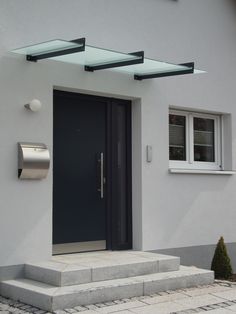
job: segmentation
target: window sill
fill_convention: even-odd
[[[170,173],[175,174],[202,174],[219,175],[232,175],[236,173],[236,171],[232,171],[216,170],[200,170],[182,169],[178,169],[170,168],[169,171]]]

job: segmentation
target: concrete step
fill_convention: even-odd
[[[212,271],[204,270],[193,267],[185,267],[181,266],[179,271],[175,271],[151,274],[120,279],[102,281],[70,286],[58,287],[27,279],[20,279],[4,281],[0,285],[2,295],[43,309],[47,311],[74,307],[80,305],[85,305],[111,301],[119,299],[152,294],[157,292],[208,284],[214,283],[214,274]]]
[[[154,273],[178,270],[180,261],[179,257],[170,256],[146,252],[133,251],[119,252],[106,252],[101,252],[66,255],[53,257],[53,259],[49,261],[38,263],[27,263],[25,266],[25,278],[57,286],[66,286],[114,279],[131,277]]]

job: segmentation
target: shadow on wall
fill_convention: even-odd
[[[232,7],[233,8],[234,8],[236,12],[236,0],[227,0]]]

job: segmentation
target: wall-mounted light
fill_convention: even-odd
[[[42,102],[41,104],[40,100],[36,99],[31,100],[27,105],[26,103],[24,106],[25,108],[34,112],[36,112],[40,110],[42,106]]]

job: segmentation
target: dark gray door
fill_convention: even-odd
[[[131,196],[131,105],[129,101],[58,91],[54,91],[53,164],[53,235],[54,253],[62,253],[103,249],[127,249],[132,248]]]
[[[106,239],[106,214],[105,187],[102,195],[101,187],[104,183],[101,175],[105,177],[105,169],[102,169],[106,159],[106,102],[80,95],[67,93],[55,92],[54,97],[54,187],[54,193],[53,241],[54,244],[107,240]],[[103,166],[102,164],[101,155],[103,159]]]

